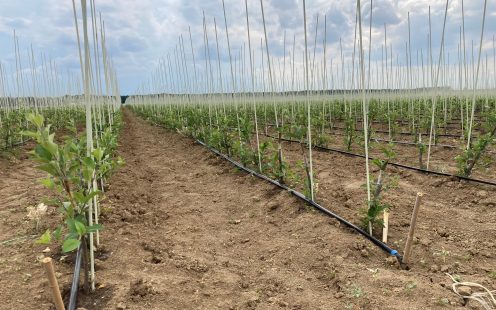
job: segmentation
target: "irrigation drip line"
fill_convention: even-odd
[[[373,138],[371,139],[377,142],[382,142],[389,143],[406,145],[413,146],[418,146],[418,144],[416,143],[405,141],[394,141],[383,139],[377,138]],[[441,144],[433,144],[430,146],[439,147],[450,149],[460,149],[462,148],[453,145]],[[491,154],[496,154],[496,152],[495,151],[487,150],[484,152]]]
[[[419,144],[415,143],[406,141],[399,141],[391,140],[376,138],[370,138],[376,142],[381,142],[397,144],[409,145],[413,146],[417,146]],[[459,147],[451,145],[441,144],[434,144],[431,146],[435,147],[439,147],[453,149],[458,149]],[[345,136],[345,134],[339,133],[333,133],[334,135]],[[233,127],[229,129],[233,130],[237,130],[237,128]],[[274,137],[267,135],[266,136],[276,139],[279,139]],[[489,151],[485,151],[489,153],[493,153],[495,152]],[[252,134],[257,134],[253,130]]]
[[[448,124],[448,128],[457,129],[459,129],[460,125],[460,121],[448,121],[447,124]],[[412,122],[407,121],[395,120],[397,121],[393,121],[393,123],[402,124],[408,124],[408,125]],[[369,121],[369,123],[382,124],[388,124],[388,122],[384,121]],[[474,117],[474,121],[480,122],[485,120],[479,119],[475,119]],[[439,128],[446,128],[446,126],[442,125],[440,126],[437,127]],[[356,121],[361,123],[362,121],[362,119],[357,119]],[[336,119],[339,121],[344,121],[344,119]]]
[[[443,137],[460,138],[461,134],[444,134],[436,133],[435,136],[439,137]],[[416,135],[419,133],[404,132],[400,132],[395,134],[406,135]],[[377,130],[373,129],[372,128],[373,132],[380,133],[389,133],[389,131],[383,130]],[[340,129],[344,130],[346,128],[340,127],[336,127],[335,125],[334,129]],[[428,133],[420,133],[424,136],[428,136],[430,134]]]
[[[438,133],[434,135],[438,137],[443,137],[460,138],[462,134],[443,134]],[[416,135],[419,133],[403,132],[399,132],[394,134],[403,135],[409,135],[414,136],[412,135]],[[383,130],[377,130],[373,129],[373,132],[380,133],[389,133],[389,131]],[[346,128],[342,127],[336,126],[332,126],[332,129],[346,130],[344,129]],[[276,126],[273,124],[267,124],[267,126],[272,127]],[[429,136],[429,133],[422,133],[423,136]],[[476,138],[479,136],[474,136],[472,137]]]
[[[415,143],[406,141],[399,141],[376,138],[370,138],[373,140],[377,142],[381,142],[398,144],[409,145],[413,146],[417,146],[419,144]],[[432,144],[433,147],[439,147],[451,149],[459,149],[461,148],[453,145],[441,144]],[[332,133],[332,134],[341,136],[345,136],[345,134],[341,133]],[[485,152],[493,153],[494,152],[488,151]]]
[[[418,146],[418,144],[416,143],[405,141],[400,141],[390,140],[378,138],[370,138],[376,142],[380,142],[398,144],[413,146]],[[434,147],[438,147],[450,149],[460,149],[462,148],[454,145],[442,144],[437,143],[430,146]],[[496,151],[488,150],[486,150],[486,153],[492,154],[496,154]],[[345,136],[345,134],[336,132],[333,133],[333,135],[344,136]],[[271,137],[271,138],[278,139],[278,138]],[[234,128],[232,129],[236,129],[238,128]],[[295,141],[293,142],[297,142],[299,141]],[[255,132],[252,133],[255,134]]]
[[[452,174],[423,169],[402,164],[389,162],[389,165],[416,171],[428,174],[443,176],[466,181],[488,185],[496,186],[496,182],[494,182],[466,177]],[[331,148],[316,145],[312,145],[315,149],[328,152],[335,152],[347,155],[356,157],[365,158],[364,155],[354,153],[342,150]],[[282,141],[293,143],[303,143],[294,139],[281,138]],[[264,135],[273,139],[278,139],[280,138],[269,135]],[[374,158],[369,156],[369,160],[374,160]]]
[[[29,138],[21,142],[19,142],[13,143],[8,146],[5,146],[4,149],[7,150],[7,149],[16,147],[21,146],[27,144],[30,140],[31,142],[32,138]]]
[[[303,194],[280,183],[279,182],[268,177],[242,165],[242,164],[223,154],[217,150],[209,146],[205,143],[199,140],[195,141],[208,149],[217,155],[228,161],[235,166],[241,169],[250,174],[262,179],[275,185],[289,192],[293,195],[309,204],[317,209],[323,213],[337,220],[341,223],[354,230],[366,238],[380,248],[389,254],[396,257],[399,262],[402,263],[402,256],[398,252],[398,251],[391,248],[386,244],[380,240],[369,234],[365,231],[359,227],[327,209],[312,200],[307,198]]]
[[[415,143],[406,141],[399,141],[389,140],[377,138],[373,138],[371,139],[377,142],[382,142],[398,144],[407,145],[416,146],[419,144]],[[431,146],[441,147],[443,148],[454,149],[460,148],[452,145],[440,144],[434,144]]]
[[[74,270],[73,278],[71,286],[70,297],[68,306],[67,310],[73,310],[76,308],[78,291],[79,287],[80,273],[83,256],[83,244],[78,247],[78,248],[76,256],[76,260]]]
[[[402,164],[398,163],[394,163],[390,162],[389,165],[411,170],[427,174],[431,174],[435,175],[448,177],[460,180],[464,180],[470,182],[488,185],[496,186],[496,182],[494,182],[466,177],[452,174],[423,169]],[[312,147],[320,151],[331,152],[335,152],[347,155],[356,157],[365,158],[364,155],[354,153],[342,150],[315,145]],[[293,143],[302,143],[299,141],[285,138],[281,138],[282,141]],[[280,139],[278,138],[261,132],[261,134],[267,137],[274,139]],[[163,128],[167,128],[166,127],[157,123],[151,122],[156,126]],[[374,158],[369,156],[369,160],[374,160]]]

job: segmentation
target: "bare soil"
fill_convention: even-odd
[[[426,199],[420,211],[411,270],[402,270],[381,250],[365,239],[296,199],[288,193],[236,169],[187,137],[150,125],[124,109],[124,127],[121,135],[119,153],[127,163],[111,180],[102,206],[104,229],[101,234],[102,245],[97,254],[97,291],[90,297],[82,295],[80,306],[89,309],[390,309],[478,309],[477,305],[470,303],[464,308],[462,300],[451,291],[451,281],[445,272],[460,275],[463,280],[477,282],[494,289],[496,282],[491,273],[496,270],[496,194],[495,189],[394,169],[390,172],[400,175],[399,186],[387,192],[385,198],[392,205],[390,235],[391,243],[402,251],[416,191],[423,191]],[[45,174],[35,170],[23,151],[20,160],[12,162],[1,161],[0,198],[0,309],[53,309],[43,270],[37,260],[45,247],[34,243],[32,223],[26,220],[26,206],[35,204],[49,193],[35,182]],[[365,202],[363,160],[342,155],[314,152],[314,159],[319,187],[317,202],[355,222],[359,222],[359,210]],[[52,245],[49,255],[55,258],[61,285],[66,293],[72,274],[71,256],[60,261],[59,246]],[[291,161],[299,160],[300,152],[297,145],[284,144],[284,154]],[[45,220],[44,225],[49,226],[56,220],[55,207],[50,207],[51,219]]]

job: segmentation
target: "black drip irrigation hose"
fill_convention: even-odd
[[[370,139],[375,141],[376,142],[380,142],[398,144],[414,146],[418,146],[418,144],[413,142],[394,140],[390,140],[379,138],[370,138]],[[438,144],[433,144],[430,146],[436,147],[440,147],[450,149],[457,149],[461,148],[453,145],[443,144],[436,143]],[[333,132],[332,134],[341,136],[345,136],[347,134]]]
[[[77,302],[78,289],[79,289],[80,272],[82,263],[83,253],[83,245],[80,245],[77,252],[76,256],[76,260],[74,270],[73,279],[71,287],[69,302],[67,310],[73,310],[76,308]]]
[[[452,174],[423,169],[402,164],[389,162],[388,164],[394,166],[423,173],[447,177],[460,180],[487,185],[496,186],[496,182],[494,182],[466,177]],[[335,152],[347,155],[356,157],[365,158],[365,155],[358,154],[342,150],[315,145],[313,145],[313,148],[321,151],[328,152]],[[284,141],[292,143],[302,143],[296,140],[285,138],[281,138],[281,141]],[[166,127],[155,122],[151,121],[155,126],[167,129]],[[270,136],[272,135],[261,133],[265,136],[274,139],[279,139],[278,137]],[[374,160],[374,157],[369,156],[369,160]],[[203,144],[201,141],[197,140],[199,142]]]
[[[397,144],[408,145],[412,146],[416,146],[419,144],[415,143],[406,141],[402,141],[390,140],[378,138],[370,138],[376,142],[392,143]],[[436,147],[440,147],[450,149],[459,149],[459,147],[453,145],[441,144],[433,144],[430,146]],[[331,134],[340,136],[344,136],[347,134],[335,132],[331,133],[330,132],[326,132],[327,134]],[[487,151],[486,152],[494,153],[495,152]],[[231,128],[236,130],[238,129],[236,128]],[[252,133],[255,134],[255,132]]]
[[[392,140],[392,141],[384,139],[376,138],[370,138],[376,142],[380,142],[389,143],[406,145],[413,146],[418,146],[418,143],[416,143],[405,141],[396,141]],[[455,145],[439,144],[432,144],[431,146],[439,147],[449,149],[461,149],[461,147],[453,146]],[[496,154],[496,152],[490,150],[486,150],[485,152],[491,154]]]
[[[196,142],[207,148],[212,152],[221,157],[240,169],[248,173],[264,180],[285,190],[290,192],[293,195],[309,204],[325,214],[337,220],[341,223],[354,230],[366,238],[384,251],[393,256],[395,256],[400,263],[402,262],[402,256],[398,252],[398,251],[391,248],[386,244],[380,240],[377,239],[359,227],[327,209],[323,207],[314,201],[306,197],[301,193],[282,184],[281,183],[242,165],[242,164],[223,154],[217,150],[209,146],[205,143],[197,139]]]
[[[382,139],[378,138],[370,138],[373,140],[377,142],[381,142],[406,145],[414,146],[418,146],[418,144],[416,143],[404,141],[399,141]],[[457,149],[458,147],[452,145],[440,144],[432,144],[432,146],[440,147],[450,149]]]
[[[460,138],[462,134],[445,134],[437,133],[433,136],[439,137],[443,137]],[[403,132],[397,132],[396,135],[408,135],[413,136],[418,134],[419,133]],[[372,129],[374,132],[379,133],[389,133],[389,131],[383,130],[379,130]],[[345,129],[347,128],[337,126],[333,126],[332,129],[346,130]],[[275,127],[275,124],[267,124],[267,126],[271,127]],[[420,133],[424,136],[429,136],[429,133]],[[478,138],[479,137],[475,135],[471,136],[474,138]]]
[[[496,186],[496,182],[494,182],[466,177],[452,174],[423,169],[402,164],[396,163],[391,163],[390,161],[389,165],[411,170],[417,171],[422,173],[448,177],[461,180],[488,185]],[[327,152],[335,152],[347,155],[356,157],[365,158],[365,155],[358,154],[342,150],[320,146],[314,145],[313,146],[315,149]],[[293,143],[302,143],[299,141],[285,138],[281,138],[282,141]],[[264,135],[273,139],[277,139],[279,138],[269,135]],[[374,160],[374,158],[369,156],[369,160]]]
[[[454,179],[462,180],[475,183],[483,184],[487,185],[496,186],[496,182],[494,182],[466,177],[452,174],[423,169],[402,164],[389,162],[389,166],[390,165],[398,167],[423,173],[453,178]],[[321,151],[328,152],[335,152],[347,155],[356,157],[365,158],[365,155],[358,154],[346,151],[333,148],[326,147],[315,145],[313,145],[313,148]],[[282,138],[279,140],[294,143],[302,143],[296,140],[286,138]],[[154,125],[166,129],[166,127],[150,120]],[[278,137],[270,136],[272,135],[261,133],[265,136],[274,139],[279,139]],[[369,160],[374,160],[374,157],[369,156]],[[203,145],[206,145],[199,140],[196,140]],[[448,146],[442,145],[437,145],[442,147],[446,147]]]
[[[14,143],[10,144],[9,146],[5,146],[4,149],[4,150],[8,150],[8,149],[24,145],[31,141],[32,139],[33,138],[28,138],[28,139]]]

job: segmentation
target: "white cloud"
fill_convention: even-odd
[[[160,58],[170,56],[172,61],[174,78],[178,79],[182,73],[175,69],[174,51],[182,33],[188,66],[192,72],[192,61],[188,27],[191,27],[192,37],[198,72],[204,77],[205,65],[204,58],[203,11],[205,11],[212,66],[216,77],[217,56],[213,19],[216,18],[223,75],[227,80],[230,71],[221,0],[193,0],[189,1],[173,0],[96,0],[97,11],[102,13],[107,32],[107,47],[114,60],[123,92],[130,93],[155,70]],[[73,65],[79,63],[72,11],[71,1],[47,0],[42,3],[36,0],[26,0],[21,2],[7,1],[0,2],[0,44],[5,47],[0,52],[0,60],[12,67],[13,53],[12,32],[15,28],[20,37],[21,50],[23,54],[32,43],[38,55],[40,51],[51,55],[59,65],[68,65],[73,74],[79,74],[78,68]],[[407,15],[410,11],[412,52],[416,54],[421,48],[427,56],[428,9],[431,5],[433,42],[434,51],[438,51],[444,13],[445,0],[374,0],[372,40],[375,60],[381,60],[381,47],[384,41],[384,22],[388,28],[388,44],[393,44],[395,57],[403,64],[405,57],[405,43],[408,39]],[[309,49],[313,52],[316,18],[319,14],[316,61],[321,62],[322,53],[324,13],[327,17],[327,44],[328,66],[332,57],[335,71],[340,61],[340,38],[344,49],[344,56],[348,62],[352,55],[355,17],[355,1],[315,0],[307,1],[308,35]],[[286,32],[286,55],[292,53],[293,36],[296,40],[295,57],[299,72],[304,48],[302,0],[264,0],[264,5],[271,56],[280,57],[281,61],[272,60],[277,71],[284,54],[283,36]],[[227,17],[233,58],[237,60],[237,73],[239,69],[240,50],[247,47],[245,8],[243,0],[226,0]],[[452,0],[449,5],[446,44],[446,49],[451,55],[451,61],[456,58],[461,18],[461,0]],[[467,46],[473,40],[477,42],[479,37],[483,0],[465,0],[465,25]],[[261,65],[260,39],[264,37],[259,0],[250,0],[248,6],[250,13],[251,38],[257,65]],[[491,41],[496,23],[496,4],[489,0],[486,33],[486,38]],[[362,1],[364,47],[368,46],[370,7],[369,1]]]

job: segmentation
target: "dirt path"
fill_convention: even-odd
[[[97,290],[91,302],[83,296],[81,305],[88,309],[346,309],[431,309],[436,308],[467,309],[450,290],[448,278],[438,273],[436,277],[424,269],[416,268],[412,271],[403,271],[387,263],[385,254],[363,238],[303,204],[287,193],[237,170],[188,138],[150,125],[124,109],[124,127],[121,135],[119,152],[126,162],[125,166],[113,176],[102,207],[102,221],[105,227],[101,235],[102,244],[97,255]],[[26,240],[19,244],[0,245],[0,309],[51,309],[42,269],[35,261],[43,248]],[[8,208],[21,208],[25,200],[5,209],[5,203],[10,201],[35,182],[33,178],[44,176],[33,172],[32,164],[26,161],[6,175],[3,183],[8,185],[10,177],[19,180],[15,187],[1,192],[0,212],[3,216],[0,241],[11,237],[10,230],[3,225],[27,225],[21,216]],[[56,269],[61,273],[59,279],[66,290],[69,284],[72,265],[57,262]],[[30,192],[26,195],[34,202],[43,192]]]

